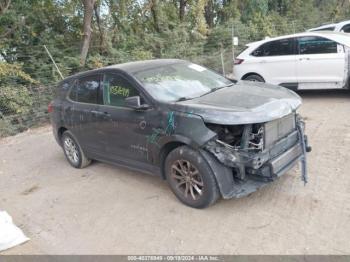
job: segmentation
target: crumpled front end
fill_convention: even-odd
[[[298,115],[292,113],[282,118],[272,121],[260,124],[251,124],[240,126],[226,126],[207,124],[208,127],[219,135],[215,138],[204,145],[204,149],[212,154],[221,163],[227,167],[231,168],[234,182],[231,191],[223,194],[223,198],[241,197],[249,194],[255,191],[259,188],[275,180],[282,175],[295,166],[298,162],[302,162],[302,180],[307,183],[306,153],[312,150],[308,145],[307,138],[304,133],[304,123]]]

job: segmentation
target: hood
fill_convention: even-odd
[[[245,81],[241,81],[234,85],[221,89],[198,98],[174,103],[174,110],[190,114],[195,114],[201,116],[205,122],[217,124],[232,125],[260,123],[271,121],[282,117],[294,112],[301,104],[301,98],[294,92],[282,87],[261,83]]]

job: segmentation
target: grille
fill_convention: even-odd
[[[269,148],[275,144],[278,141],[292,132],[296,129],[295,114],[291,114],[284,117],[264,124],[264,136],[265,148]]]

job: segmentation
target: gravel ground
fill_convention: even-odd
[[[6,210],[13,218],[15,222],[31,240],[24,244],[4,252],[2,254],[350,254],[350,92],[324,92],[316,91],[301,93],[304,103],[300,111],[306,119],[308,133],[313,150],[309,157],[309,170],[310,182],[305,187],[301,181],[299,167],[291,171],[276,182],[245,198],[220,201],[214,206],[204,210],[195,210],[182,205],[169,190],[166,183],[159,178],[100,163],[95,163],[83,170],[72,169],[65,159],[63,153],[54,140],[49,127],[32,130],[0,141],[0,209]]]

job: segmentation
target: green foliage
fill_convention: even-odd
[[[14,63],[16,64],[11,64],[3,62],[0,62],[0,84],[4,84],[9,82],[12,80],[10,79],[20,80],[24,82],[31,83],[36,83],[38,82],[33,79],[32,79],[30,75],[22,71],[21,65]]]
[[[183,58],[205,65],[217,71],[222,71],[221,54],[223,54],[226,73],[232,70],[232,27],[239,38],[239,46],[235,48],[236,55],[244,48],[245,44],[271,36],[294,33],[329,22],[336,22],[350,18],[350,2],[341,0],[182,0],[98,0],[96,6],[92,23],[92,37],[86,65],[82,68],[79,63],[82,38],[84,9],[81,0],[54,0],[50,1],[36,0],[12,0],[9,8],[1,13],[0,18],[0,133],[4,126],[13,125],[5,133],[12,134],[47,118],[46,108],[53,86],[60,80],[60,76],[42,46],[47,46],[64,76],[68,76],[77,72],[130,61],[159,58]],[[183,17],[179,17],[182,9]]]
[[[32,105],[33,103],[30,93],[27,88],[32,84],[37,84],[37,81],[31,78],[27,73],[23,72],[19,64],[10,64],[2,62],[0,64],[0,109],[1,115],[20,114],[27,113]]]
[[[19,85],[15,86],[1,86],[0,89],[0,106],[2,115],[19,114],[28,113],[30,109],[30,108],[33,104],[33,102],[29,92],[26,87]]]

